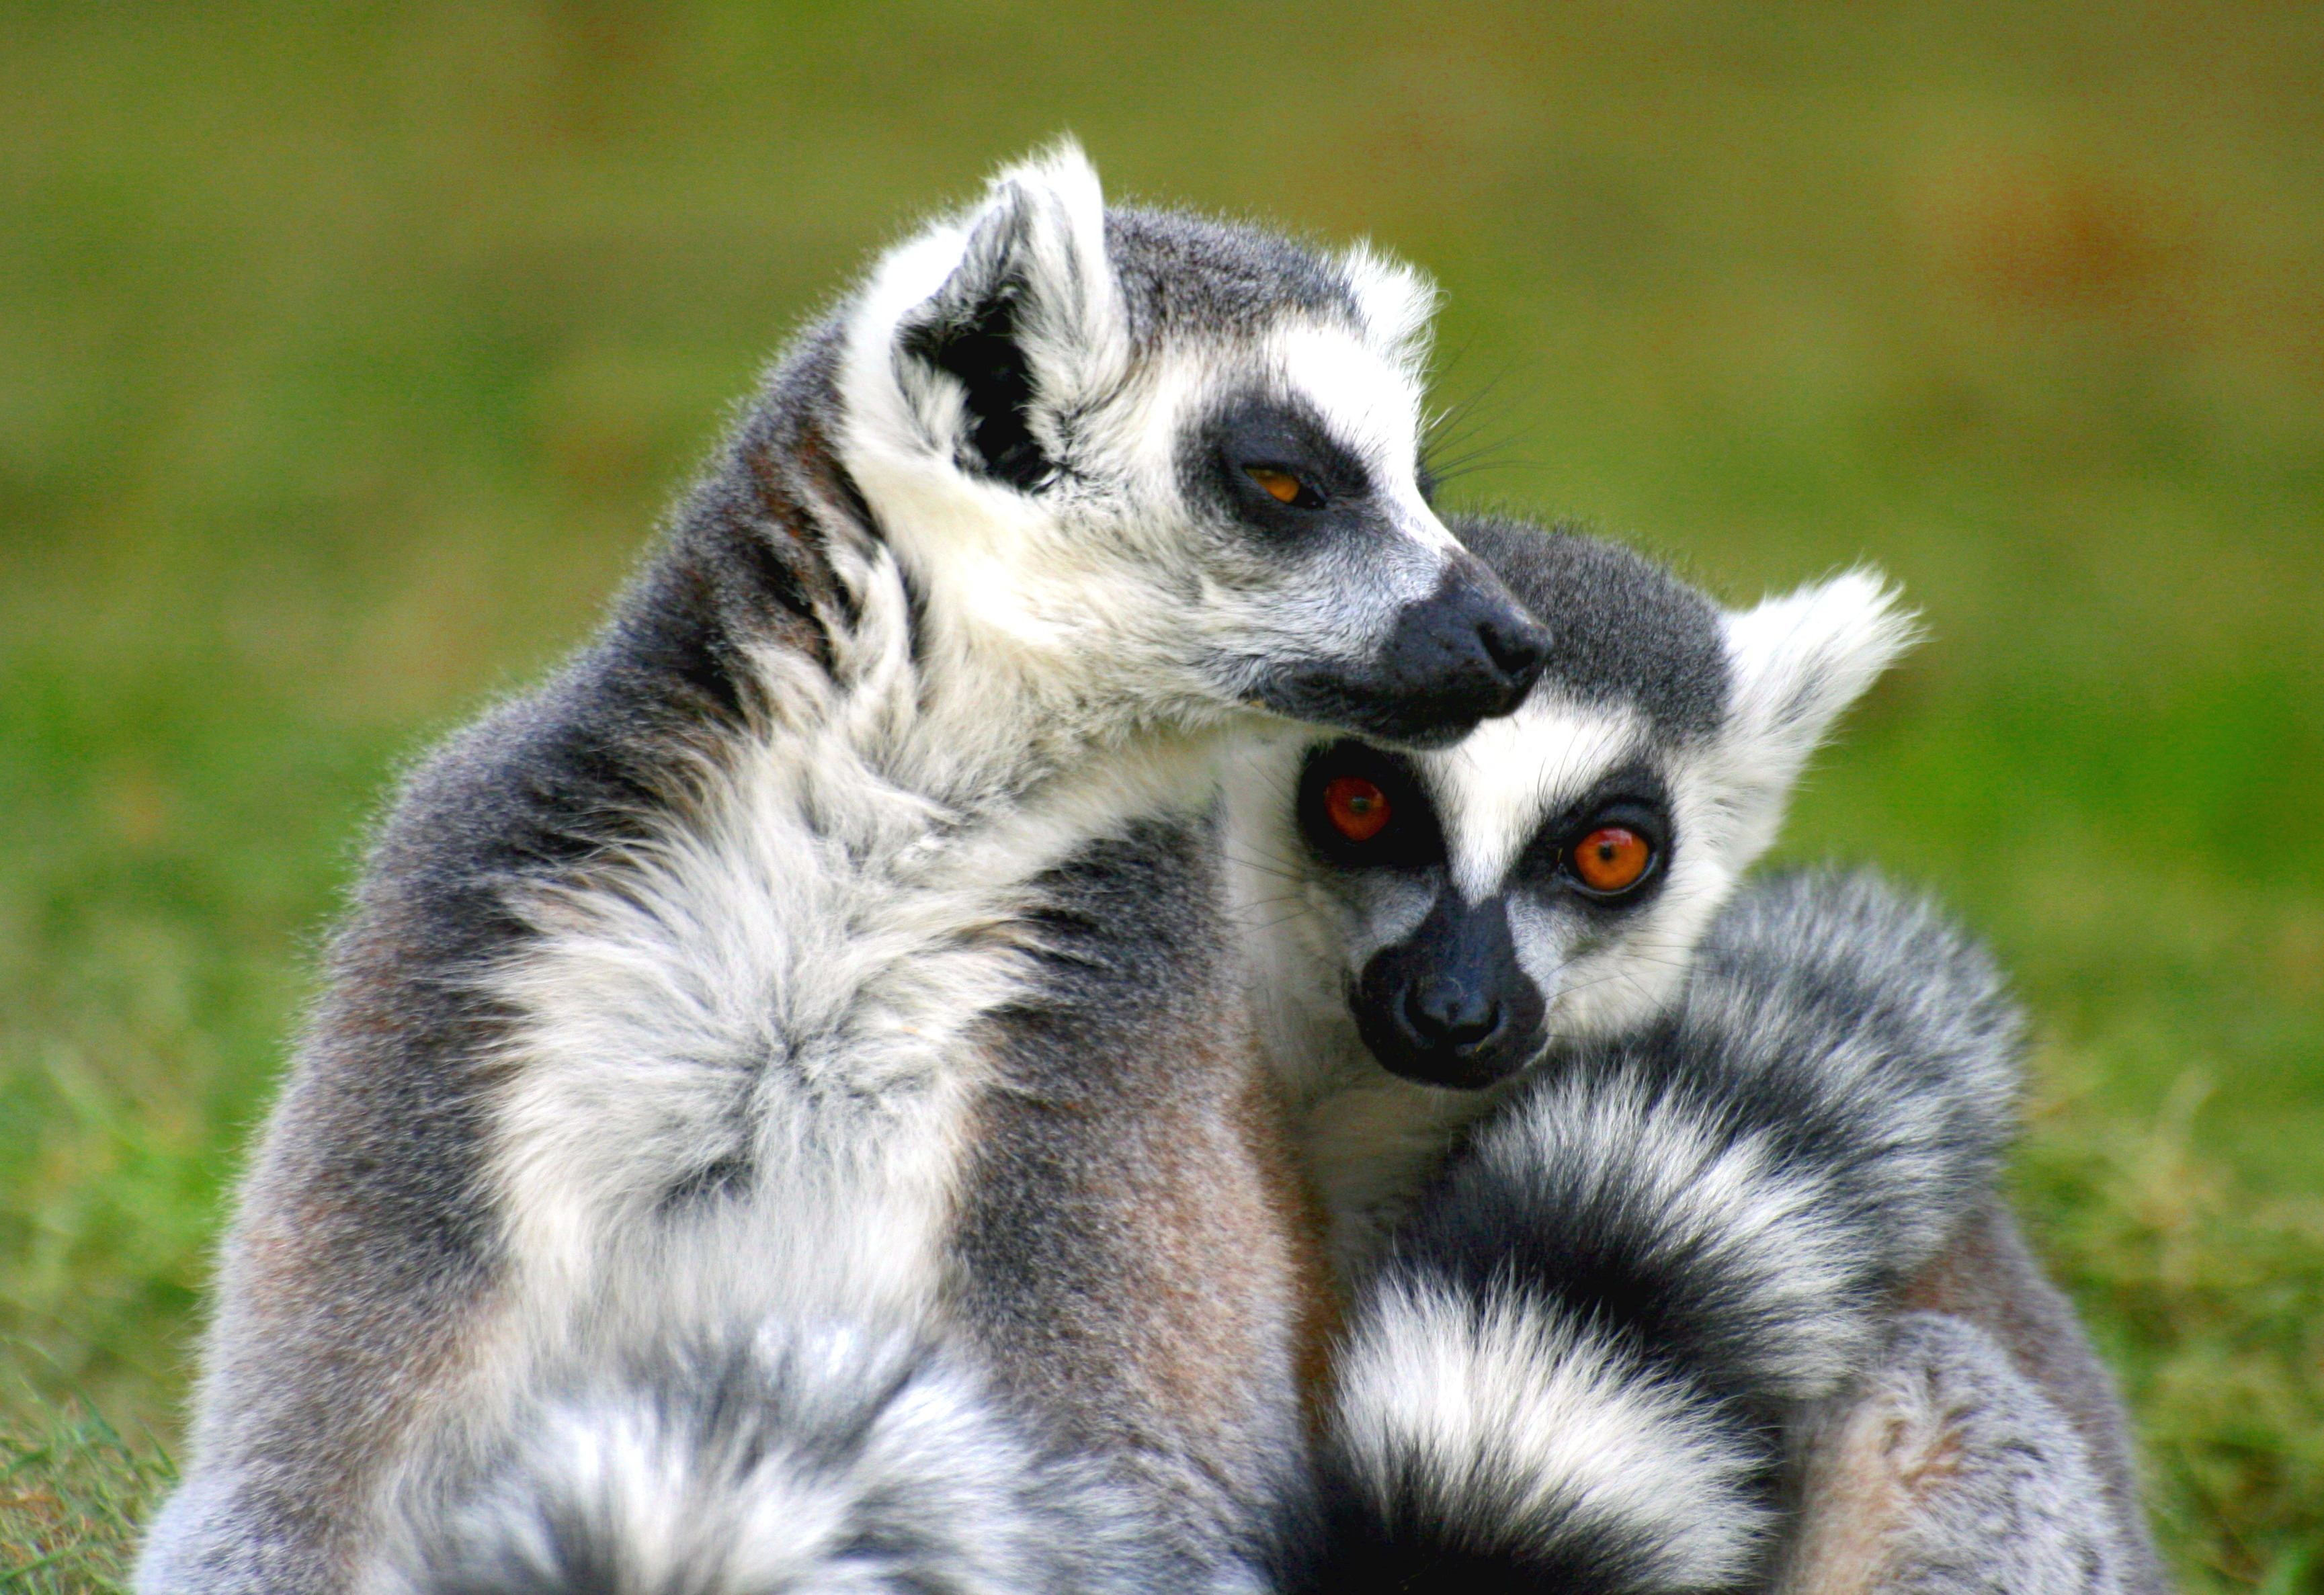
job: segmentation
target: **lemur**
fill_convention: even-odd
[[[1454,739],[1524,696],[1546,650],[1543,630],[1431,512],[1416,467],[1428,288],[1368,249],[1325,256],[1260,232],[1174,214],[1106,207],[1087,161],[1065,146],[999,178],[979,205],[910,236],[781,359],[595,641],[549,680],[457,734],[410,778],[377,836],[329,957],[328,985],[238,1195],[193,1420],[191,1470],[151,1530],[137,1581],[143,1591],[793,1588],[967,1588],[1250,1587],[1275,1512],[1305,1477],[1300,1378],[1323,1301],[1272,1088],[1243,1017],[1217,821],[1220,754],[1255,724],[1298,722],[1420,748]],[[1067,1544],[1048,1490],[1096,1504]]]
[[[1738,873],[1767,844],[1792,780],[1830,723],[1907,641],[1908,626],[1871,577],[1854,575],[1734,614],[1615,545],[1503,522],[1454,521],[1455,529],[1551,623],[1555,641],[1530,700],[1454,749],[1413,755],[1348,740],[1284,748],[1251,765],[1237,798],[1237,849],[1264,1031],[1305,1106],[1305,1148],[1331,1201],[1339,1259],[1360,1282],[1338,1370],[1327,1464],[1335,1509],[1313,1588],[1690,1591],[1781,1584],[1794,1595],[1903,1589],[2160,1590],[2116,1397],[2062,1298],[2043,1278],[1991,1188],[2015,1109],[2018,1020],[1987,958],[1929,911],[1868,880],[1812,876],[1734,890]]]

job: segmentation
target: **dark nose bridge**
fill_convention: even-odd
[[[1408,604],[1399,616],[1390,651],[1397,668],[1421,695],[1467,694],[1492,703],[1487,715],[1512,710],[1537,678],[1547,658],[1550,640],[1547,629],[1522,607],[1485,564],[1465,549],[1455,549],[1432,593]]]
[[[1421,926],[1405,943],[1407,983],[1416,990],[1429,982],[1466,992],[1471,1006],[1491,1000],[1514,978],[1521,978],[1505,899],[1495,895],[1477,904],[1467,903],[1448,881]]]

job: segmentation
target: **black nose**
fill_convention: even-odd
[[[1464,555],[1455,561],[1436,594],[1407,613],[1404,640],[1411,667],[1435,674],[1437,689],[1466,693],[1489,716],[1512,711],[1538,678],[1549,653],[1551,633],[1516,602],[1481,562]]]
[[[1334,717],[1365,733],[1416,746],[1443,745],[1466,734],[1480,720],[1513,713],[1536,681],[1548,657],[1552,636],[1506,592],[1482,562],[1465,555],[1457,558],[1436,592],[1404,609],[1367,691],[1366,714]]]
[[[1489,613],[1479,621],[1477,630],[1478,643],[1508,684],[1513,699],[1521,699],[1537,679],[1546,661],[1551,641],[1547,629],[1511,605],[1498,613]]]
[[[1542,993],[1519,963],[1504,899],[1469,905],[1446,890],[1408,938],[1377,951],[1367,962],[1351,994],[1351,1008],[1361,1041],[1385,1068],[1405,1078],[1439,1087],[1472,1090],[1490,1085],[1526,1065],[1543,1048],[1545,1006]]]
[[[1490,1045],[1502,1025],[1502,1007],[1497,998],[1463,982],[1441,976],[1428,976],[1416,982],[1406,991],[1400,1005],[1400,1016],[1417,1046],[1465,1053]]]

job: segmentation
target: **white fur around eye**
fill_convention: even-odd
[[[1423,756],[1421,765],[1446,835],[1453,885],[1471,902],[1480,901],[1505,889],[1512,868],[1530,844],[1542,821],[1581,798],[1643,748],[1646,723],[1634,710],[1576,703],[1557,695],[1553,685],[1536,691],[1514,715],[1483,724],[1456,748]]]

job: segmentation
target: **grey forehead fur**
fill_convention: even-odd
[[[1664,736],[1696,736],[1715,731],[1724,717],[1730,688],[1720,608],[1706,595],[1631,549],[1561,525],[1548,530],[1514,520],[1467,515],[1447,517],[1449,529],[1493,568],[1515,595],[1549,625],[1554,635],[1542,686],[1591,702],[1634,704]]]
[[[1357,318],[1356,300],[1344,277],[1324,258],[1277,234],[1181,212],[1111,207],[1105,216],[1106,253],[1119,280],[1131,337],[1141,347],[1167,336],[1242,331],[1286,309],[1314,315]]]

